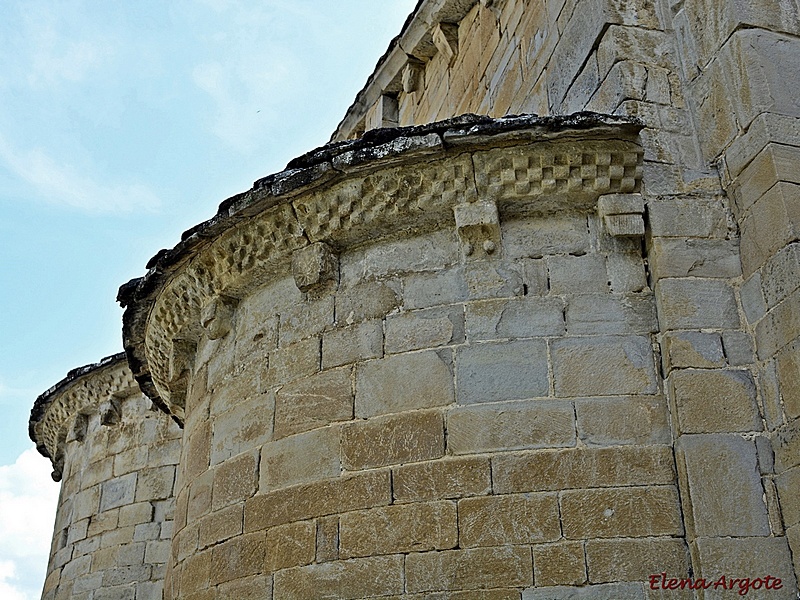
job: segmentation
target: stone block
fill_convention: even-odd
[[[378,417],[346,424],[342,427],[341,438],[342,465],[349,470],[359,470],[395,464],[423,461],[441,457],[444,453],[444,425],[441,413],[437,411],[417,411],[408,413]]]
[[[646,539],[622,539],[588,540],[586,544],[586,559],[589,580],[596,583],[604,583],[620,581],[647,581],[649,575],[664,572],[668,573],[670,577],[686,578],[691,576],[688,549],[684,540],[672,538],[648,538]]]
[[[786,298],[800,286],[800,243],[792,243],[782,249],[767,261],[761,271],[762,288],[767,309],[771,309]]]
[[[574,586],[583,584],[587,582],[584,544],[580,542],[562,542],[554,544],[539,544],[533,547],[534,573],[534,580],[539,587],[549,586],[566,585]]]
[[[124,505],[133,503],[135,498],[137,479],[137,473],[131,473],[124,476],[111,479],[102,483],[101,486],[102,492],[100,498],[99,510],[104,511]],[[78,501],[76,500],[75,512],[83,516],[90,516],[81,514],[85,511],[79,511]],[[97,512],[95,507],[91,512]]]
[[[579,399],[575,401],[578,438],[588,446],[611,446],[627,444],[643,445],[654,444],[668,444],[671,440],[671,433],[667,413],[666,401],[660,396],[648,397],[620,397]]]
[[[767,536],[770,532],[766,507],[762,498],[763,490],[757,464],[755,444],[734,434],[681,435],[676,445],[677,461],[680,469],[685,469],[689,489],[690,505],[683,508],[690,514],[686,522],[692,525],[696,536]]]
[[[495,260],[490,261],[478,261],[465,264],[463,268],[463,276],[467,289],[468,299],[472,300],[492,298],[509,298],[524,295],[524,286],[521,272],[516,264]]]
[[[127,527],[144,523],[148,523],[153,520],[154,514],[153,505],[148,501],[143,501],[132,504],[124,505],[118,509],[116,522],[118,527]],[[100,513],[101,515],[108,513]],[[92,521],[95,521],[93,516]]]
[[[726,364],[721,335],[717,333],[707,333],[696,331],[681,331],[679,332],[668,332],[663,335],[662,342],[662,349],[665,372],[669,373],[672,369],[689,368],[709,368],[722,367]]]
[[[523,258],[516,261],[522,268],[524,290],[523,288],[523,295],[536,296],[546,295],[549,290],[549,286],[547,272],[546,260],[542,258]]]
[[[314,521],[302,521],[283,525],[269,529],[266,534],[266,561],[264,567],[266,571],[273,572],[284,569],[306,565],[313,562],[316,554],[316,527]]]
[[[604,33],[597,49],[598,69],[602,80],[622,57],[635,57],[638,61],[648,65],[670,69],[675,69],[671,40],[664,32],[636,27],[628,27],[620,25],[611,25]]]
[[[658,281],[655,287],[659,321],[662,330],[722,328],[738,329],[740,325],[738,311],[732,287],[725,280],[713,279],[681,278],[671,278]]]
[[[502,223],[503,246],[505,255],[511,258],[532,258],[537,259],[547,255],[560,254],[582,254],[588,252],[591,247],[591,238],[587,225],[586,216],[581,215],[567,216],[552,216],[510,220]]]
[[[260,479],[259,490],[265,491],[316,480],[339,476],[341,472],[339,453],[339,427],[326,427],[298,434],[265,444],[261,451]]]
[[[187,427],[184,431],[184,445],[182,449],[182,471],[187,481],[190,480],[207,470],[210,463],[210,458],[212,437],[211,422],[206,421],[199,424],[194,428]]]
[[[768,143],[736,179],[730,187],[735,212],[737,217],[741,217],[750,207],[761,196],[778,181],[783,181],[798,184],[800,179],[797,174],[798,166],[800,162],[800,148],[780,144]]]
[[[566,311],[567,332],[571,335],[585,335],[647,333],[657,331],[658,327],[654,299],[652,295],[629,294],[623,295],[613,294],[589,294],[579,295],[569,299]]]
[[[800,467],[794,467],[783,472],[775,477],[775,482],[780,500],[784,526],[789,527],[800,524],[800,500],[797,495],[797,490],[800,489]]]
[[[460,498],[478,495],[485,495],[491,493],[491,477],[489,459],[481,457],[446,459],[400,466],[393,468],[393,498],[398,503],[453,498]]]
[[[681,238],[652,238],[649,256],[653,276],[656,280],[671,277],[694,277],[727,278],[739,277],[741,272],[738,240]]]
[[[317,519],[316,524],[316,539],[315,543],[316,547],[316,562],[320,563],[338,560],[339,556],[339,517],[334,515]]]
[[[171,466],[166,466],[162,467],[149,468],[139,471],[136,486],[135,498],[137,502],[169,498],[173,496],[173,487],[175,479],[175,467]]]
[[[535,544],[557,541],[561,536],[557,497],[555,494],[517,494],[513,495],[474,497],[463,499],[458,502],[458,539],[460,548],[491,546],[504,546],[510,544]]]
[[[727,149],[724,158],[724,163],[727,180],[734,180],[768,144],[773,143],[794,146],[800,134],[800,125],[793,116],[779,114],[768,112],[759,115],[753,120],[748,130],[734,140]]]
[[[276,398],[274,392],[267,392],[240,402],[227,411],[217,415],[213,419],[213,434],[211,445],[210,463],[214,465],[240,453],[268,442],[273,438],[273,422],[276,418],[275,413]]]
[[[187,509],[187,522],[191,524],[195,519],[210,512],[212,507],[212,500],[213,480],[214,474],[213,470],[209,470],[194,478],[189,485],[189,495]]]
[[[217,586],[217,595],[221,598],[235,598],[238,600],[272,600],[272,577],[267,575],[257,575],[238,580],[230,581]]]
[[[297,343],[281,348],[270,355],[269,374],[270,381],[276,384],[284,384],[299,378],[311,375],[319,371],[321,362],[321,341],[319,337],[311,337]]]
[[[396,291],[384,282],[376,281],[366,281],[357,284],[338,292],[335,299],[337,323],[349,325],[366,320],[380,319],[393,312],[400,306],[401,300]]]
[[[551,294],[559,294],[576,295],[609,292],[608,277],[605,264],[605,257],[598,254],[585,254],[578,256],[553,256],[547,258]]]
[[[609,279],[610,291],[617,294],[649,291],[646,272],[641,255],[628,252],[614,252],[607,256],[606,263]]]
[[[599,82],[599,86],[587,104],[586,109],[591,111],[609,113],[614,113],[622,102],[626,100],[644,100],[646,96],[647,70],[644,65],[628,60],[615,63]]]
[[[683,534],[683,525],[677,489],[673,486],[655,486],[651,487],[635,487],[582,490],[569,490],[562,493],[560,501],[564,536],[569,539],[663,536],[678,536]]]
[[[325,426],[337,421],[344,421],[352,419],[354,398],[351,367],[327,370],[284,386],[275,394],[274,434],[277,439],[305,431]]]
[[[570,586],[557,586],[527,589],[523,591],[522,600],[645,600],[646,596],[642,584],[637,582],[626,582],[624,583],[612,583],[586,586],[577,588]]]
[[[544,336],[559,336],[565,334],[564,315],[564,302],[558,298],[535,298],[503,299],[488,300],[468,303],[466,307],[466,326],[468,340],[492,340],[500,338],[520,338]]]
[[[677,409],[679,429],[682,433],[707,433],[741,431],[757,431],[762,429],[761,419],[756,402],[756,393],[754,381],[748,371],[720,369],[716,370],[700,370],[689,369],[673,372],[670,377],[670,385]]]
[[[518,449],[563,447],[575,445],[574,409],[571,403],[562,401],[533,400],[529,401],[484,404],[453,408],[447,414],[447,442],[448,452],[454,454],[465,454]]]
[[[788,544],[785,537],[717,538],[700,538],[695,541],[696,551],[700,568],[696,576],[718,581],[721,575],[727,575],[728,585],[733,577],[741,576],[754,578],[769,575],[782,581],[782,589],[763,593],[766,597],[791,599],[796,596],[797,581],[793,572]],[[732,590],[712,589],[705,591],[705,596],[710,599],[731,598]]]
[[[307,299],[287,307],[280,315],[279,341],[281,346],[288,346],[308,337],[317,335],[333,326],[334,322],[334,298],[332,294],[318,299]]]
[[[391,487],[389,470],[384,470],[345,476],[336,479],[299,485],[254,496],[245,503],[245,531],[250,532],[269,528],[287,523],[354,510],[390,504],[391,500]]]
[[[305,600],[309,598],[335,598],[343,600],[352,600],[403,593],[403,556],[379,556],[309,565],[280,571],[274,575],[274,597],[289,600]]]
[[[446,350],[388,356],[380,360],[369,361],[357,367],[356,380],[355,413],[357,417],[364,418],[379,415],[447,405],[454,401],[454,390],[451,352]]]
[[[555,395],[563,397],[641,394],[654,394],[657,390],[657,384],[652,347],[647,337],[627,336],[606,336],[602,337],[572,338],[557,339],[551,342],[551,352]]]
[[[780,181],[756,201],[741,221],[741,242],[742,252],[741,257],[744,276],[748,276],[763,265],[767,260],[788,244],[797,240],[800,235],[800,185]]]
[[[264,567],[266,545],[264,532],[258,532],[243,535],[233,538],[214,547],[211,552],[212,556],[210,571],[210,583],[214,585],[254,575],[260,574]]]
[[[788,423],[773,433],[771,446],[774,450],[774,457],[776,472],[779,473],[787,469],[800,465],[800,420],[795,419]]]
[[[728,232],[727,216],[721,200],[714,198],[709,199],[697,198],[670,197],[663,199],[649,199],[647,207],[651,233],[653,237],[701,238],[724,239]]]
[[[322,368],[327,369],[368,359],[381,357],[383,353],[383,328],[381,320],[372,320],[345,327],[336,328],[324,334],[322,342]]]
[[[538,491],[556,491],[578,488],[636,485],[660,485],[673,483],[676,478],[670,446],[623,446],[608,448],[578,448],[497,455],[492,457],[492,480],[494,492],[499,494]]]
[[[408,274],[404,279],[404,292],[403,297],[405,308],[410,310],[414,309],[453,304],[466,300],[469,294],[462,270],[458,268],[449,268],[439,271]]]
[[[226,507],[210,514],[200,521],[198,542],[200,549],[213,545],[242,533],[243,529],[243,513],[244,503]]]
[[[232,504],[242,502],[253,495],[257,489],[258,473],[259,472],[257,452],[253,451],[228,460],[215,468],[212,492],[212,508],[216,510]]]
[[[463,343],[464,339],[464,311],[461,305],[404,312],[386,317],[386,337],[385,348],[387,353],[399,353],[454,344]]]
[[[315,242],[293,252],[291,264],[293,277],[298,288],[301,292],[317,292],[338,282],[338,273],[339,269],[338,258],[329,246],[323,242]]]
[[[456,355],[457,400],[461,404],[467,404],[529,398],[548,395],[549,385],[547,367],[547,350],[544,340],[525,340],[496,343],[484,343],[460,348]]]
[[[447,501],[426,503],[415,503],[374,508],[362,511],[354,511],[343,514],[340,518],[339,530],[340,540],[340,557],[348,558],[455,548],[459,540],[459,527],[457,521],[455,502]]]
[[[532,560],[529,548],[514,546],[501,546],[503,547],[478,548],[409,554],[406,558],[406,588],[408,592],[425,592],[478,589],[497,587],[520,587],[532,584]]]
[[[785,300],[773,309],[757,324],[755,329],[757,353],[760,359],[767,360],[771,358],[782,349],[793,342],[800,334],[800,289],[794,292]]]
[[[725,354],[729,365],[734,366],[739,366],[750,365],[755,361],[754,344],[753,339],[750,334],[744,332],[734,331],[723,332],[722,340]]]
[[[169,561],[171,544],[169,540],[160,541],[152,540],[146,543],[144,562],[153,564],[158,563],[165,563]]]

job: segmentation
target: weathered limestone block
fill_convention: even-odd
[[[800,235],[800,185],[779,182],[756,201],[741,221],[742,248],[746,251],[742,253],[742,264],[744,275],[747,276],[760,267],[772,256],[789,243],[797,240]]]
[[[271,440],[273,436],[273,421],[275,417],[275,395],[271,393],[266,393],[249,398],[245,401],[239,403],[229,410],[215,416],[213,426],[213,436],[211,441],[210,464],[217,464],[229,458],[249,449]]]
[[[403,354],[365,362],[356,368],[355,416],[359,418],[367,418],[385,414],[400,413],[412,410],[444,406],[454,402],[454,390],[451,353],[445,350]]]
[[[386,336],[385,348],[387,353],[398,353],[453,344],[464,343],[464,311],[461,305],[454,306],[403,312],[387,317],[385,322]]]
[[[487,495],[491,492],[491,474],[489,460],[482,457],[459,457],[455,458],[398,466],[393,469],[393,495],[395,502],[408,502]]]
[[[383,333],[382,324],[379,318],[348,326],[334,329],[325,333],[322,340],[322,368],[327,369],[343,365],[351,364],[362,360],[381,357],[383,353]]]
[[[363,557],[377,555],[448,549],[456,547],[459,540],[459,530],[456,514],[456,503],[448,501],[427,503],[415,503],[369,509],[364,511],[352,511],[341,516],[339,529],[341,558]]]
[[[670,442],[671,436],[665,399],[659,397],[632,397],[612,398],[588,398],[575,400],[578,438],[587,446],[611,446],[623,444],[645,445],[650,444],[665,444]]]
[[[551,294],[572,294],[576,295],[608,292],[608,276],[606,271],[605,260],[603,256],[598,254],[587,254],[580,256],[558,256],[548,257],[547,261]]]
[[[564,314],[564,301],[558,298],[524,298],[522,299],[499,299],[471,302],[466,305],[466,324],[467,336],[471,341],[521,337],[539,337],[565,335]]]
[[[783,400],[783,408],[788,418],[793,419],[800,417],[800,343],[795,342],[787,346],[777,355],[776,365],[777,375],[777,380]]]
[[[504,248],[506,255],[512,258],[538,258],[545,255],[558,254],[578,254],[585,253],[590,250],[591,239],[585,215],[560,215],[544,218],[537,218],[517,219],[503,222],[502,229]]]
[[[358,470],[394,464],[434,459],[444,455],[444,425],[442,415],[439,411],[418,411],[403,414],[372,418],[365,421],[358,421],[344,425],[341,434],[341,447],[342,465],[349,470]]]
[[[650,257],[653,276],[657,279],[672,277],[708,277],[733,278],[741,275],[741,265],[739,255],[739,244],[734,240],[663,238],[652,238]]]
[[[403,593],[403,557],[399,555],[373,557],[323,563],[279,571],[274,576],[274,585],[273,592],[275,597],[300,600],[314,597],[348,599],[352,600],[369,597],[383,596]]]
[[[246,532],[256,531],[284,524],[311,518],[378,506],[387,505],[391,502],[390,474],[388,470],[379,471],[375,470],[334,479],[304,484],[253,496],[245,504],[244,528]]]
[[[615,486],[638,485],[658,485],[674,483],[675,477],[671,448],[667,446],[629,446],[608,448],[580,448],[538,451],[525,453],[503,453],[492,458],[492,482],[495,493],[507,493]]]
[[[699,370],[689,369],[671,373],[670,384],[677,408],[679,429],[683,433],[704,433],[761,430],[762,426],[756,400],[756,389],[752,377],[748,371],[729,370]]]
[[[327,370],[283,387],[275,394],[274,435],[276,439],[324,426],[337,421],[345,421],[352,418],[354,398],[351,367]]]
[[[628,294],[624,295],[614,294],[587,294],[568,299],[566,314],[567,332],[571,335],[597,335],[638,334],[654,332],[658,329],[655,303],[652,294]]]
[[[463,499],[458,502],[458,533],[459,547],[463,548],[489,546],[504,546],[510,544],[534,544],[557,541],[561,536],[561,531],[558,513],[558,502],[555,494],[520,494],[511,495],[480,497]]]
[[[459,348],[456,353],[457,400],[461,404],[469,404],[528,398],[547,395],[549,386],[548,380],[546,343],[542,340],[520,340],[511,342],[493,343],[483,343]]]
[[[256,452],[250,452],[238,456],[219,465],[214,471],[214,477],[212,493],[212,508],[216,510],[235,503],[242,502],[253,495],[257,488],[258,460]]]
[[[517,402],[479,404],[454,408],[447,413],[447,447],[449,452],[455,454],[465,454],[520,449],[574,446],[575,442],[574,410],[571,403],[563,401],[532,400]]]
[[[521,600],[643,600],[647,598],[642,583],[626,582],[624,583],[614,583],[591,585],[577,588],[569,586],[557,586],[538,588],[531,588],[524,591]]]
[[[785,299],[796,289],[800,286],[800,243],[792,243],[782,249],[768,260],[762,269],[760,277],[763,294],[767,309],[771,309]]]
[[[651,345],[647,338],[635,336],[606,336],[604,337],[566,338],[554,340],[551,345],[555,394],[562,397],[597,395],[654,394],[658,388]]]
[[[202,549],[230,538],[239,535],[243,532],[242,526],[243,522],[243,511],[244,503],[226,507],[210,514],[201,521],[199,531],[198,546]]]
[[[260,477],[259,490],[266,491],[301,483],[338,476],[341,472],[339,445],[339,429],[334,426],[317,429],[287,437],[265,444],[261,452]]]
[[[672,369],[685,368],[712,368],[725,366],[725,356],[720,335],[716,333],[706,333],[698,331],[682,331],[680,332],[667,332],[662,339],[662,356],[665,372],[669,373]]]
[[[600,583],[620,581],[647,581],[650,575],[665,572],[671,577],[690,577],[690,563],[688,549],[684,540],[675,538],[649,538],[639,539],[587,540],[586,545],[586,560],[589,581]]]
[[[741,218],[752,205],[775,184],[780,181],[800,184],[800,179],[797,174],[798,163],[800,162],[800,151],[797,147],[775,143],[768,143],[731,183],[729,188],[733,200],[732,208],[737,218]]]
[[[354,323],[372,319],[379,319],[391,313],[400,306],[401,301],[396,291],[387,283],[381,282],[366,281],[338,291],[335,298],[336,319],[339,325],[350,325]]]
[[[720,328],[738,329],[740,324],[737,306],[732,287],[725,281],[717,279],[671,278],[658,281],[655,288],[659,320],[662,330]]]
[[[765,536],[770,534],[766,506],[762,500],[763,490],[757,467],[756,449],[754,444],[736,435],[709,434],[705,435],[682,435],[677,442],[678,469],[685,470],[691,502],[691,514],[687,524],[697,537],[730,536]],[[736,486],[731,486],[732,481],[736,482]]]
[[[570,541],[552,544],[538,544],[533,547],[534,571],[534,580],[539,587],[563,585],[581,585],[587,581],[584,547],[583,543]]]
[[[627,537],[643,537],[664,535],[677,536],[684,534],[677,490],[674,486],[656,486],[654,487],[635,487],[564,491],[561,496],[560,501],[563,531],[566,538],[577,539]]]
[[[756,344],[758,357],[763,360],[770,359],[780,350],[793,342],[800,331],[800,290],[795,290],[789,297],[774,308],[756,325]]]
[[[677,198],[658,198],[648,200],[647,209],[651,232],[654,237],[675,237],[724,238],[728,229],[726,214],[721,201],[717,199],[675,197]]]
[[[410,592],[433,592],[443,590],[472,589],[483,589],[500,586],[507,587],[515,587],[531,585],[533,576],[532,561],[530,549],[518,546],[503,546],[490,548],[478,548],[437,552],[413,553],[406,556],[406,589]]]
[[[266,558],[264,567],[267,571],[272,572],[288,568],[306,565],[313,562],[316,554],[316,528],[313,521],[304,521],[283,525],[269,529],[266,534]]]
[[[261,574],[264,564],[266,547],[264,532],[259,532],[244,535],[231,539],[216,546],[212,549],[210,577],[210,583],[215,585],[221,583],[254,575]]]

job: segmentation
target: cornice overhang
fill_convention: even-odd
[[[32,408],[29,420],[29,436],[43,456],[50,458],[54,468],[53,477],[59,481],[63,464],[63,450],[70,425],[76,415],[85,415],[99,410],[102,404],[116,397],[123,398],[139,391],[127,363],[125,353],[119,353],[104,358],[98,362],[73,369],[67,373],[66,377],[37,397]]]
[[[642,175],[642,152],[638,137],[642,124],[619,117],[580,112],[569,116],[538,117],[528,115],[493,118],[469,115],[427,125],[370,131],[358,140],[331,143],[290,161],[285,171],[257,180],[251,190],[224,200],[215,216],[185,232],[176,247],[158,252],[147,264],[147,274],[120,287],[118,300],[124,308],[123,341],[131,370],[144,393],[181,425],[184,417],[186,382],[192,367],[193,350],[203,334],[214,340],[207,327],[209,308],[228,310],[251,291],[291,271],[292,254],[319,241],[336,252],[379,240],[455,225],[454,209],[477,200],[495,204],[501,216],[520,214],[552,214],[564,210],[594,210],[601,194],[638,192]]]

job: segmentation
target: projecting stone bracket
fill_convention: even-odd
[[[214,340],[224,337],[231,330],[233,323],[233,318],[238,301],[237,299],[221,295],[213,298],[202,308],[200,318],[200,323],[209,339]]]
[[[402,71],[402,85],[405,93],[411,93],[419,90],[422,86],[422,80],[424,72],[425,63],[413,57],[408,56],[408,61]]]
[[[433,41],[438,51],[443,55],[450,65],[452,65],[458,53],[458,24],[442,22],[437,25],[433,31]]]
[[[456,205],[454,209],[457,231],[461,244],[462,256],[465,261],[483,260],[492,257],[499,256],[501,248],[501,240],[498,210],[496,204],[489,202],[473,202]]]
[[[615,237],[641,237],[645,234],[644,215],[644,203],[641,194],[609,194],[598,197],[598,212],[603,222],[603,226],[608,234]]]
[[[331,248],[323,242],[317,242],[295,251],[292,256],[292,272],[296,285],[300,291],[312,293],[323,291],[329,287],[335,288],[338,284],[339,263],[338,258]]]

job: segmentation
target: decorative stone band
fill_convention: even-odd
[[[335,285],[336,254],[356,245],[450,226],[457,228],[465,260],[483,259],[501,254],[498,222],[502,217],[596,209],[599,195],[628,194],[640,190],[642,151],[637,141],[640,124],[614,117],[585,113],[565,117],[520,116],[495,119],[470,115],[424,126],[370,131],[359,140],[329,144],[291,162],[286,171],[256,182],[250,191],[223,202],[216,217],[188,231],[175,249],[161,252],[148,263],[148,274],[121,287],[118,299],[125,308],[123,338],[131,367],[143,391],[180,423],[183,419],[186,382],[200,334],[215,339],[228,331],[237,300],[276,276],[292,272],[299,288],[312,294],[316,286]]]
[[[60,481],[63,467],[64,445],[70,437],[81,440],[85,432],[86,416],[93,413],[99,413],[103,424],[114,424],[119,418],[117,401],[140,391],[128,366],[124,352],[104,358],[100,362],[71,370],[65,378],[39,396],[34,403],[29,422],[29,435],[41,454],[50,458],[54,468],[52,476],[55,481]]]

